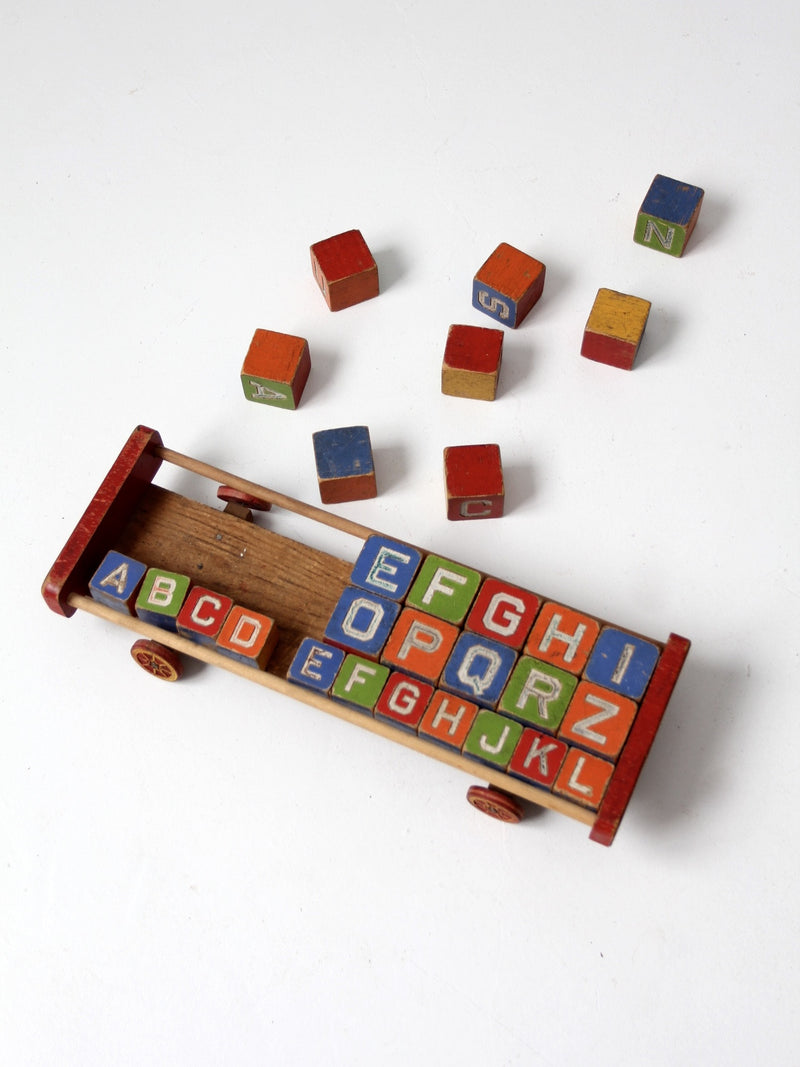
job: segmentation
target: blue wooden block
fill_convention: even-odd
[[[517,658],[516,652],[508,646],[477,634],[465,631],[459,637],[445,667],[440,683],[442,687],[486,707],[494,707],[500,698],[503,689],[512,671]]]
[[[585,669],[585,678],[615,692],[636,700],[642,697],[660,655],[659,649],[655,644],[612,627],[607,627],[601,631]]]
[[[287,680],[323,693],[328,693],[345,656],[345,651],[308,637],[303,639],[294,658],[287,671]]]
[[[324,638],[328,642],[371,659],[377,659],[389,635],[400,610],[398,603],[353,586],[346,586],[325,629]]]
[[[377,496],[377,489],[369,429],[365,426],[353,426],[316,431],[312,436],[321,500],[325,504],[365,499]]]
[[[141,583],[147,570],[146,565],[115,551],[109,551],[98,569],[89,581],[89,592],[92,598],[123,613],[135,614],[134,605]]]
[[[705,190],[659,174],[654,178],[639,210],[634,235],[635,242],[677,257],[681,256],[697,221]]]
[[[393,600],[403,600],[411,585],[422,559],[422,554],[417,550],[407,545],[380,535],[374,535],[367,538],[353,567],[350,580],[355,585]]]

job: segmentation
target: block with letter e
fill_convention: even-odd
[[[383,597],[399,601],[403,600],[411,585],[422,559],[422,554],[416,549],[405,544],[380,535],[372,535],[366,539],[354,564],[350,579],[351,583]]]
[[[140,587],[148,568],[145,564],[114,551],[108,551],[100,566],[89,581],[89,592],[92,598],[114,609],[131,615],[135,614],[134,606]]]
[[[144,621],[173,631],[177,631],[177,618],[191,584],[188,576],[154,567],[150,567],[147,571],[135,603],[135,614]]]
[[[506,326],[513,328],[518,327],[541,296],[545,279],[545,267],[543,263],[506,243],[501,243],[479,269],[473,280],[472,299],[473,306]]]
[[[329,692],[346,653],[341,649],[306,636],[301,643],[287,672],[288,680],[324,694]]]

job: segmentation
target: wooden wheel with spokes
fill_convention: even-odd
[[[183,665],[180,655],[176,651],[153,640],[147,639],[140,639],[135,642],[131,648],[131,654],[137,665],[155,677],[168,681],[176,681],[183,675]]]

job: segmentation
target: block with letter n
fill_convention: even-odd
[[[704,189],[659,174],[655,176],[638,212],[634,235],[634,242],[679,258],[684,252],[698,218],[704,195]]]

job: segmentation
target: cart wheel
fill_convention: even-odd
[[[261,511],[267,511],[271,510],[271,503],[259,498],[229,486],[221,485],[217,491],[217,497],[229,504],[237,504],[252,510]]]
[[[467,790],[467,799],[471,805],[480,811],[503,822],[516,823],[522,819],[523,813],[522,807],[514,797],[496,788],[473,785]]]
[[[135,662],[143,669],[155,677],[168,681],[176,681],[183,675],[183,666],[179,653],[168,647],[150,639],[140,639],[135,642],[131,648],[131,654]]]

